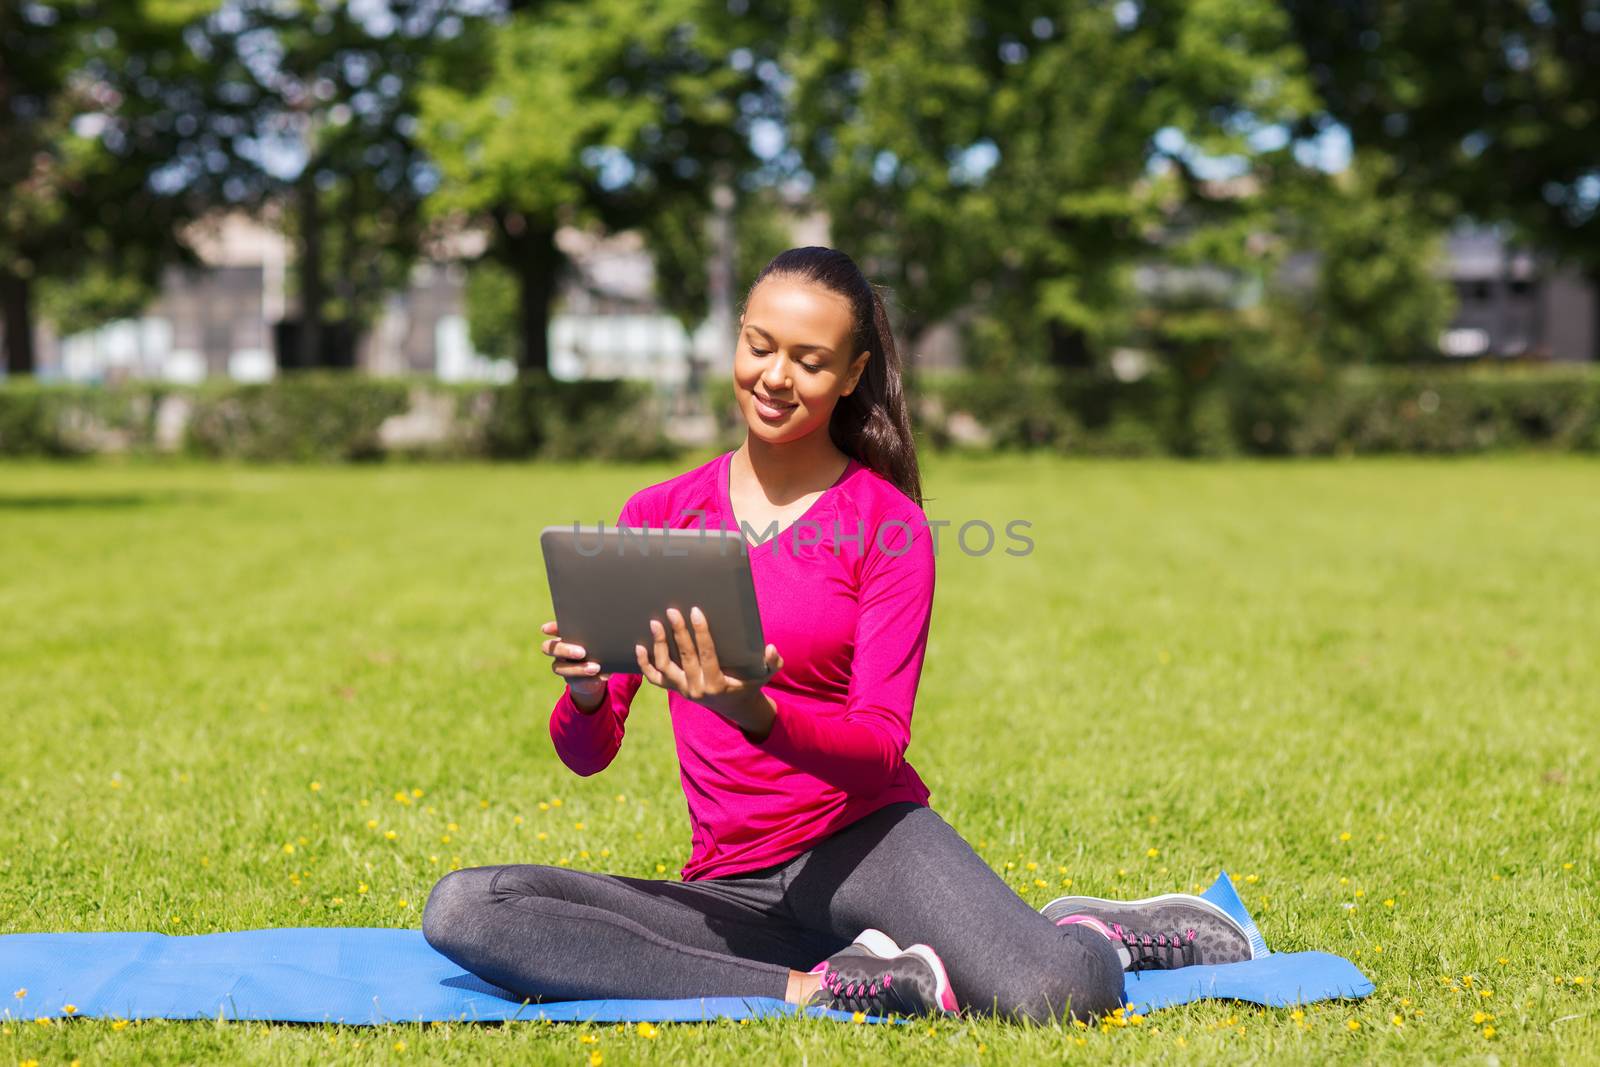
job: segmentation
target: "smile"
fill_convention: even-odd
[[[764,417],[774,419],[781,418],[798,405],[794,403],[777,401],[758,393],[753,393],[758,413]]]

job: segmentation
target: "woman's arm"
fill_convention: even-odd
[[[570,687],[565,685],[552,711],[549,725],[551,737],[558,756],[569,769],[582,776],[592,775],[606,768],[620,749],[632,700],[644,680],[640,674],[614,673],[608,677],[599,704],[587,709],[578,704]],[[641,525],[635,496],[625,503],[616,521],[619,526]]]
[[[625,723],[633,698],[643,681],[639,674],[617,674],[610,675],[599,708],[587,713],[576,704],[570,688],[564,687],[550,717],[550,731],[556,752],[564,764],[580,776],[589,776],[606,768],[614,758],[622,743]]]
[[[781,691],[762,690],[774,711],[770,732],[755,744],[792,765],[849,792],[870,792],[881,788],[900,768],[910,736],[910,722],[930,628],[934,583],[934,558],[929,531],[920,521],[912,521],[908,532],[899,526],[886,526],[883,539],[890,550],[899,551],[910,537],[910,546],[895,556],[873,543],[864,561],[847,704],[842,714],[820,714],[794,704]]]

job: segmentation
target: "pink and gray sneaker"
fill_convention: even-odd
[[[853,943],[817,965],[810,973],[820,975],[821,985],[808,1005],[881,1016],[950,1013],[957,1011],[957,1003],[942,961],[928,945],[916,944],[902,950],[891,938],[874,928],[863,931]]]
[[[1117,949],[1125,971],[1162,970],[1202,964],[1234,963],[1255,958],[1254,948],[1244,928],[1218,906],[1196,895],[1173,893],[1128,902],[1083,896],[1060,897],[1043,906],[1043,914],[1058,925],[1081,924],[1097,931],[1109,939]]]

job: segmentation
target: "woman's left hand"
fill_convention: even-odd
[[[636,644],[636,657],[644,677],[653,684],[676,692],[710,709],[751,735],[763,739],[771,730],[774,713],[771,701],[762,694],[762,681],[745,681],[724,673],[719,663],[706,619],[698,606],[693,606],[688,621],[676,608],[668,608],[666,613],[679,655],[679,663],[671,662],[666,629],[659,620],[650,620],[654,643],[648,655],[644,646]],[[769,643],[765,650],[766,677],[770,678],[782,665],[782,659],[775,646]]]

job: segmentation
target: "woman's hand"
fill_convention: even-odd
[[[654,645],[648,655],[644,645],[636,645],[636,656],[644,677],[653,684],[676,692],[712,710],[757,739],[765,738],[772,728],[774,707],[761,691],[762,681],[744,681],[722,672],[704,613],[694,605],[687,624],[681,612],[672,607],[666,610],[680,662],[676,664],[671,661],[666,630],[659,620],[651,619]],[[767,644],[765,651],[766,678],[770,678],[783,664],[775,645]]]
[[[550,636],[541,643],[541,651],[554,659],[552,666],[554,673],[565,679],[575,702],[581,711],[592,713],[598,709],[605,695],[609,673],[601,673],[599,663],[586,659],[586,650],[578,645],[562,641],[557,630],[557,622],[553,620],[542,625],[541,631]]]

